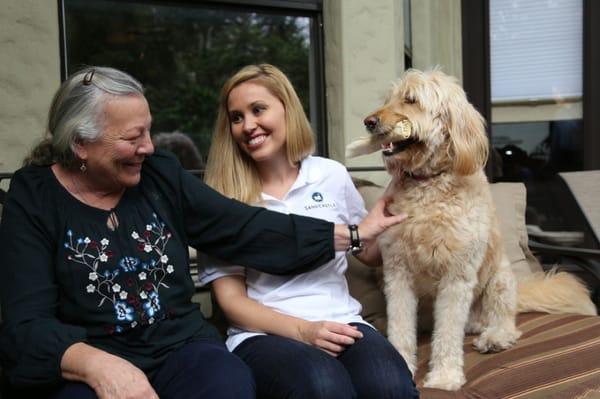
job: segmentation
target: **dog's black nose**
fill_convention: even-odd
[[[372,132],[377,126],[379,122],[379,118],[377,116],[373,116],[373,115],[368,117],[364,120],[364,124],[366,128],[369,132]]]

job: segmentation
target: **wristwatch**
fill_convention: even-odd
[[[350,244],[347,250],[349,252],[353,255],[359,254],[363,249],[363,244],[360,238],[358,231],[358,227],[355,223],[350,225],[348,225],[350,233]]]

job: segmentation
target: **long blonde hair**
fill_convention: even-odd
[[[285,110],[286,146],[286,156],[291,165],[295,165],[314,152],[315,142],[313,133],[296,92],[287,77],[277,67],[267,64],[247,65],[231,77],[223,86],[220,97],[218,114],[206,165],[205,180],[207,184],[228,197],[234,198],[246,203],[258,203],[261,198],[261,187],[260,178],[254,162],[251,157],[241,150],[233,138],[228,110],[228,101],[230,92],[239,85],[245,82],[251,81],[264,87],[281,101]]]

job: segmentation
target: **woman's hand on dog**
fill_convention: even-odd
[[[367,243],[376,239],[378,235],[390,227],[401,222],[407,218],[407,214],[403,213],[396,215],[389,214],[387,207],[389,203],[394,200],[390,197],[381,197],[375,204],[368,214],[358,226],[360,238]]]
[[[378,235],[390,227],[401,222],[407,218],[407,214],[403,213],[396,215],[390,214],[387,209],[387,205],[392,201],[392,197],[381,197],[375,204],[367,215],[358,226],[358,230],[359,236],[363,243],[367,246],[374,242]],[[334,234],[335,250],[343,250],[347,249],[350,243],[350,233],[347,225],[335,225]]]
[[[338,356],[347,346],[351,345],[357,340],[362,338],[362,333],[355,327],[347,324],[329,321],[305,321],[298,327],[299,340],[309,345],[314,346],[324,351],[333,356]]]

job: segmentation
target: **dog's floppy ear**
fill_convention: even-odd
[[[485,132],[485,123],[483,118],[467,100],[464,92],[460,89],[461,92],[452,97],[445,106],[447,107],[445,116],[450,139],[454,172],[460,175],[469,175],[474,173],[485,165],[488,156],[489,148],[489,143],[488,138]]]

